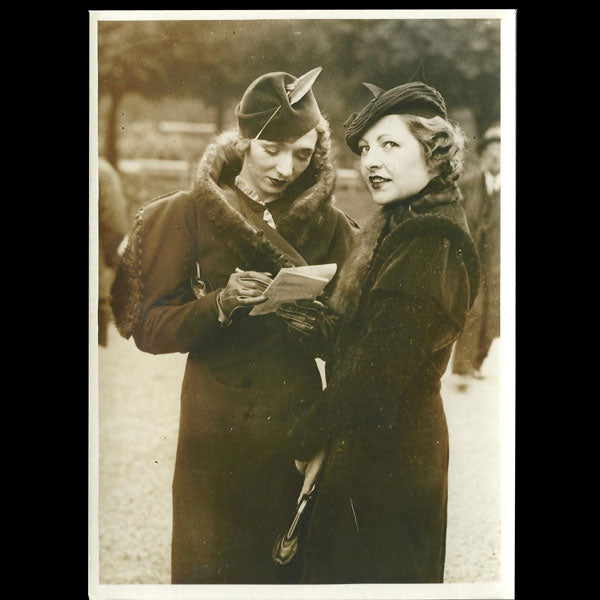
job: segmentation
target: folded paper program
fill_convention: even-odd
[[[281,269],[272,282],[265,290],[263,294],[269,299],[262,304],[256,306],[249,312],[251,316],[263,315],[276,311],[281,304],[307,299],[314,299],[320,294],[336,273],[337,267],[336,263],[302,266]]]

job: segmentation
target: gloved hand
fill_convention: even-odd
[[[297,500],[297,504],[299,504],[304,494],[307,494],[310,490],[312,486],[316,481],[322,469],[324,461],[326,457],[326,449],[321,449],[308,461],[302,461],[296,460],[295,463],[297,469],[300,474],[304,475],[303,485]]]
[[[220,293],[219,299],[223,310],[228,318],[238,308],[246,306],[254,306],[264,302],[268,299],[262,294],[265,289],[272,281],[268,273],[238,270],[230,275],[227,285]]]
[[[326,304],[325,297],[318,300],[299,300],[292,304],[282,304],[275,313],[284,320],[288,337],[300,345],[303,350],[313,357],[323,357],[326,353],[328,343],[332,338],[338,322],[338,318]]]

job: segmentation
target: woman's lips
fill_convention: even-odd
[[[380,189],[383,185],[392,180],[378,176],[371,176],[368,178],[370,184],[373,189]]]
[[[281,187],[285,186],[288,182],[287,180],[282,180],[270,177],[267,177],[270,182],[276,187]]]

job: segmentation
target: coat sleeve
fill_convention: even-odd
[[[470,305],[471,287],[479,284],[474,281],[465,264],[463,252],[467,249],[457,243],[453,243],[447,238],[437,234],[419,236],[399,246],[383,264],[372,287],[371,292],[379,291],[396,292],[413,297],[432,305],[444,316],[453,332],[451,337],[455,338],[464,326]],[[444,338],[438,341],[438,345],[447,345],[448,339]]]
[[[143,351],[154,354],[177,352],[186,353],[203,343],[208,343],[211,337],[217,334],[219,329],[216,290],[197,300],[191,288],[191,278],[194,272],[197,251],[195,206],[193,200],[184,193],[178,193],[149,204],[137,221],[129,240],[113,289],[113,298],[125,297],[121,301],[128,306],[125,311],[114,311],[118,326],[128,316],[132,322],[130,326],[136,345]],[[120,293],[119,284],[125,291]]]
[[[365,325],[359,338],[345,349],[339,350],[331,380],[323,395],[295,425],[289,433],[298,458],[308,458],[331,436],[343,431],[368,428],[393,427],[402,414],[402,394],[420,379],[420,374],[433,366],[431,359],[433,353],[453,343],[465,323],[456,323],[456,315],[465,314],[468,301],[468,287],[466,270],[459,253],[455,252],[444,239],[433,236],[429,238],[421,238],[397,249],[381,270],[371,291]]]

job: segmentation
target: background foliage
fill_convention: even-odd
[[[472,143],[492,123],[499,122],[500,72],[500,21],[476,19],[276,19],[249,20],[137,21],[99,21],[98,29],[99,150],[118,168],[119,158],[149,157],[196,162],[210,136],[170,135],[158,131],[156,125],[162,120],[213,123],[215,132],[235,126],[234,108],[249,83],[265,72],[283,70],[298,76],[318,65],[324,68],[313,89],[319,105],[332,124],[336,163],[343,168],[356,167],[356,157],[344,146],[342,125],[350,113],[361,108],[371,96],[361,82],[370,82],[386,89],[407,81],[419,79],[438,89],[446,100],[450,117],[459,122]],[[469,161],[473,162],[475,153],[471,151]]]

